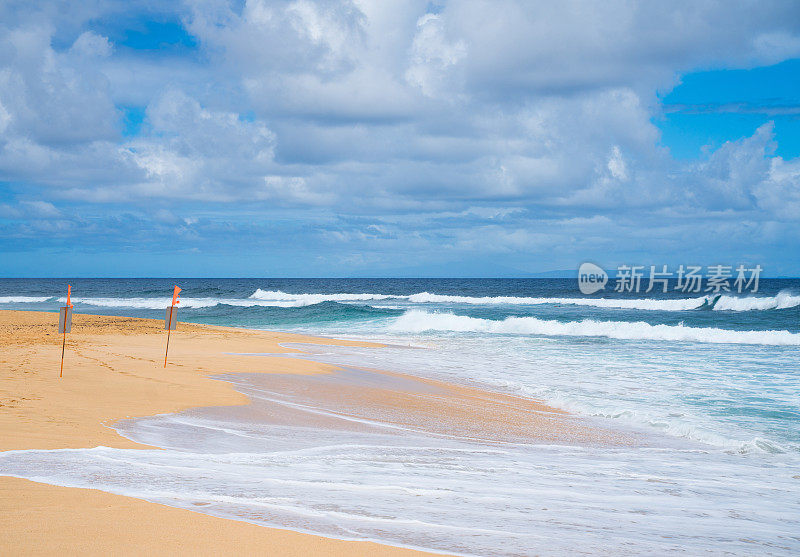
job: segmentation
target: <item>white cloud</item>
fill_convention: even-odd
[[[254,198],[261,200],[277,200],[292,203],[296,203],[314,205],[322,205],[327,204],[333,201],[333,195],[330,193],[323,193],[310,188],[305,178],[298,177],[269,175],[264,177],[264,187],[256,192]]]
[[[773,123],[767,123],[758,128],[752,137],[727,142],[709,156],[707,161],[698,164],[693,172],[699,178],[692,196],[705,205],[716,208],[748,209],[755,205],[755,200],[752,194],[752,188],[764,180],[769,175],[771,164],[770,160],[776,147],[773,132]]]
[[[623,181],[627,181],[628,177],[627,168],[618,145],[616,145],[612,148],[612,152],[608,160],[607,167],[613,178]]]
[[[410,64],[405,73],[406,80],[411,84],[420,88],[424,95],[431,97],[445,96],[450,91],[447,82],[454,67],[467,56],[466,43],[462,40],[451,42],[444,36],[444,28],[439,16],[432,14],[426,14],[417,21],[417,32],[413,39],[411,50]]]
[[[116,125],[117,115],[114,104],[107,94],[108,80],[93,68],[92,61],[85,56],[85,43],[99,42],[99,36],[87,40],[83,34],[76,42],[84,45],[64,53],[55,52],[50,45],[51,32],[43,28],[12,29],[0,35],[0,77],[0,104],[4,107],[5,137],[20,137],[46,145],[61,145],[100,140],[115,140],[118,136]]]
[[[70,53],[79,57],[97,57],[104,58],[111,55],[113,47],[107,38],[90,31],[81,34],[75,41],[69,51]]]
[[[263,123],[243,120],[236,113],[206,109],[182,91],[172,89],[165,92],[147,107],[146,116],[147,133],[127,143],[126,147],[133,161],[146,173],[147,181],[137,187],[151,196],[198,199],[216,201],[230,201],[248,198],[274,166],[274,135]]]

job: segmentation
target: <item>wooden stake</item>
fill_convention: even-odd
[[[164,368],[166,368],[167,362],[167,356],[171,330],[171,325],[174,307],[175,306],[171,306],[170,309],[168,324],[168,336],[167,340],[165,353]]]
[[[63,365],[64,361],[65,347],[66,331],[64,331],[63,336],[62,345],[62,349],[61,364],[60,373],[59,377],[62,378],[63,376]]]
[[[66,332],[71,326],[71,308],[73,307],[71,303],[71,285],[68,284],[66,305],[60,309],[59,316],[59,327],[62,327],[62,315],[63,317],[63,328],[62,351],[59,378],[63,378],[63,369],[65,350]]]

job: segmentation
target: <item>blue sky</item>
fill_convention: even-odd
[[[622,264],[762,264],[767,275],[800,276],[800,8],[793,2],[678,2],[665,4],[484,2],[251,1],[191,0],[162,6],[148,2],[5,2],[0,16],[0,276],[518,276],[557,269],[573,269],[588,259],[612,268]]]
[[[674,157],[689,160],[702,157],[707,149],[715,149],[727,141],[751,135],[760,126],[767,122],[773,122],[777,146],[775,154],[786,159],[796,158],[800,153],[800,59],[791,59],[774,65],[743,69],[712,70],[689,72],[681,76],[681,83],[662,97],[664,114],[653,121],[662,133],[661,143],[668,148]]]

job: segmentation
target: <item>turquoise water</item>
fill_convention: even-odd
[[[368,538],[396,544],[473,554],[532,554],[594,553],[599,546],[611,553],[791,554],[800,551],[800,280],[762,280],[760,292],[748,296],[724,294],[711,309],[705,294],[580,295],[575,280],[397,279],[199,279],[178,281],[183,290],[179,320],[385,341],[389,348],[308,347],[307,358],[354,368],[373,367],[450,380],[541,399],[606,426],[647,437],[649,448],[627,449],[540,446],[488,447],[466,440],[433,438],[420,431],[388,432],[378,416],[366,416],[370,431],[315,432],[200,411],[136,421],[120,428],[126,436],[167,447],[168,451],[124,451],[102,448],[85,451],[26,451],[0,454],[0,472],[66,485],[91,486],[230,517],[341,537]],[[162,318],[173,282],[153,279],[117,280],[72,280],[75,311]],[[65,281],[5,280],[0,281],[0,309],[53,310],[60,304]],[[286,405],[294,411],[341,413],[277,391],[249,376],[227,378],[254,400]]]

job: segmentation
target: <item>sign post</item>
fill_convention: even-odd
[[[59,333],[63,333],[62,346],[61,364],[59,378],[63,378],[63,367],[65,351],[65,347],[66,333],[71,332],[72,310],[73,307],[71,303],[71,285],[68,284],[68,292],[66,306],[60,308],[59,317]]]
[[[175,330],[177,323],[177,304],[181,301],[177,299],[181,290],[176,284],[173,291],[172,303],[170,307],[166,308],[165,321],[165,328],[168,332],[165,354],[164,364],[164,368],[166,368],[169,343],[171,330]]]

